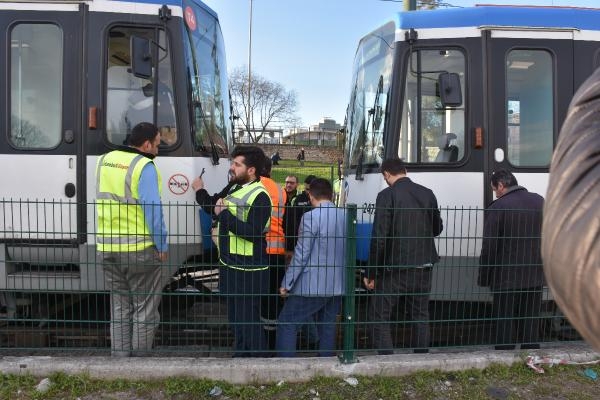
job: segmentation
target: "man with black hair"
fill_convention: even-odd
[[[484,228],[478,282],[481,286],[489,286],[493,294],[493,314],[496,321],[496,335],[490,340],[496,344],[496,350],[510,350],[515,348],[515,341],[521,344],[522,349],[539,348],[539,316],[541,311],[542,293],[544,278],[541,255],[541,240],[543,197],[535,193],[531,193],[519,185],[513,174],[506,170],[500,170],[493,173],[490,180],[491,186],[497,198],[486,210],[484,216]]]
[[[97,165],[97,211],[98,219],[97,246],[98,256],[102,263],[106,282],[111,294],[111,355],[125,357],[137,352],[151,350],[155,331],[160,321],[158,309],[161,298],[162,272],[161,263],[167,260],[167,236],[160,197],[162,184],[160,174],[153,161],[158,153],[161,136],[155,125],[144,122],[135,126],[128,138],[128,145],[101,156]]]
[[[299,237],[292,260],[281,283],[280,295],[287,298],[279,317],[277,332],[277,350],[279,356],[289,357],[295,355],[297,332],[302,325],[311,324],[316,321],[319,339],[319,356],[331,356],[335,354],[335,327],[336,317],[341,309],[341,298],[344,293],[345,281],[346,241],[346,219],[344,209],[336,208],[332,201],[333,190],[329,181],[317,177],[311,183],[309,198],[313,209],[302,216]]]
[[[269,260],[266,251],[265,233],[270,227],[271,200],[264,186],[260,181],[260,173],[264,168],[265,156],[263,150],[255,146],[237,146],[231,154],[230,181],[234,185],[226,196],[217,200],[213,210],[218,224],[218,247],[221,266],[219,284],[220,292],[227,296],[228,318],[235,338],[234,349],[234,357],[259,357],[267,354],[267,344],[261,320],[261,297],[268,293],[269,275]]]
[[[286,252],[288,259],[292,256],[298,237],[298,231],[303,214],[312,209],[308,193],[310,189],[310,184],[317,177],[314,175],[308,175],[304,181],[304,190],[293,199],[289,207],[286,208],[284,218],[284,223],[286,242]]]
[[[295,175],[289,175],[285,177],[285,182],[284,191],[285,189],[287,200],[286,198],[285,206],[287,207],[291,206],[293,200],[297,197],[298,193],[297,189],[298,185],[298,177]]]
[[[428,307],[433,265],[440,260],[433,239],[442,232],[443,225],[436,197],[430,189],[415,183],[408,178],[406,168],[402,160],[397,158],[383,160],[381,172],[388,187],[377,194],[369,258],[370,267],[366,269],[365,286],[376,293],[369,301],[369,321],[374,323],[372,327],[372,339],[374,348],[381,354],[393,354],[390,319],[393,307],[397,304],[401,296],[404,301],[405,310],[411,323],[409,345],[416,353],[427,352],[430,344],[429,315]]]

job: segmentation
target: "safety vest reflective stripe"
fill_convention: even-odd
[[[224,203],[229,211],[241,222],[247,222],[249,211],[256,198],[261,193],[268,194],[261,182],[254,182],[238,190],[231,193],[224,199]],[[230,230],[227,234],[229,239],[229,254],[253,257],[254,248],[254,243],[234,234]],[[267,231],[270,225],[270,217],[263,228],[263,233]],[[250,269],[258,270],[263,267],[257,269],[250,266],[250,268],[241,268],[245,270]],[[238,267],[232,266],[232,268],[240,268]],[[219,238],[220,241],[225,238]]]
[[[140,244],[145,242],[148,240],[148,236],[139,235],[115,236],[117,235],[106,236],[102,236],[98,235],[96,242],[102,244],[120,244],[118,245],[125,244]]]
[[[112,200],[120,203],[129,204],[140,204],[138,200],[124,197],[116,195],[116,194],[105,192],[101,193],[97,193],[96,197],[98,198],[96,199],[108,200]]]
[[[131,189],[132,185],[132,179],[134,170],[137,164],[145,157],[141,155],[137,155],[131,162],[125,176],[124,185],[124,196],[119,196],[113,193],[105,192],[100,192],[100,173],[97,173],[97,180],[96,184],[97,192],[97,199],[104,199],[113,200],[124,203],[138,204],[138,200],[133,197]],[[98,165],[101,166],[107,154],[100,157]]]
[[[257,271],[266,270],[270,267],[266,266],[262,266],[258,267],[254,266],[241,267],[229,265],[225,264],[222,260],[218,260],[220,261],[222,265],[226,266],[226,267],[241,271],[248,272],[252,272]]]
[[[271,255],[281,255],[285,254],[285,241],[283,225],[283,216],[285,208],[285,193],[281,187],[274,181],[272,179],[262,177],[261,181],[265,187],[271,199],[272,204],[271,223],[266,236],[267,246],[267,253]]]
[[[230,195],[226,198],[229,202],[233,203],[237,206],[236,209],[236,218],[242,221],[244,220],[244,214],[245,208],[249,206],[248,203],[249,198],[258,190],[263,189],[258,186],[251,190],[241,198],[237,198]]]
[[[121,252],[127,252],[140,251],[154,244],[149,232],[139,198],[138,187],[141,174],[144,167],[153,161],[140,154],[120,150],[116,150],[99,157],[97,168],[97,188],[96,192],[97,202],[98,230],[96,240],[98,251]],[[161,181],[160,174],[156,169],[159,194]]]

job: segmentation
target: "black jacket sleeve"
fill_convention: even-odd
[[[233,185],[233,183],[228,183],[222,190],[220,193],[216,193],[211,196],[206,189],[201,189],[196,192],[196,200],[203,210],[209,214],[214,216],[214,207],[216,203],[219,198],[224,198],[228,194],[230,189]]]
[[[369,266],[366,267],[365,275],[369,278],[373,279],[377,273],[377,270],[383,266],[385,261],[385,255],[387,239],[391,236],[393,219],[393,212],[392,193],[388,190],[384,190],[377,195],[375,207],[375,212],[372,232],[371,237],[369,257]]]

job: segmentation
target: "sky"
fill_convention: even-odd
[[[343,122],[350,91],[353,60],[359,39],[382,24],[403,7],[401,2],[378,0],[252,0],[252,37],[251,74],[256,73],[297,93],[298,111],[302,127],[316,124],[324,117],[332,117],[339,123]],[[225,42],[228,70],[239,67],[248,68],[249,17],[250,0],[202,0],[219,15]],[[509,4],[547,6],[600,7],[600,0],[447,0],[443,2],[464,8],[476,4]]]

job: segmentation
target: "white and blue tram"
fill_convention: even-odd
[[[178,267],[202,251],[199,218],[191,183],[194,177],[205,171],[204,177],[210,187],[219,187],[226,181],[232,129],[224,43],[217,15],[199,0],[74,0],[20,1],[0,1],[0,80],[0,129],[4,132],[0,137],[0,291],[38,290],[93,291],[105,289],[102,271],[95,262],[95,167],[98,156],[121,145],[130,129],[140,121],[152,121],[158,126],[163,138],[157,163],[162,175],[162,191],[170,244],[169,267],[164,269],[166,282]]]
[[[442,209],[445,228],[437,243],[442,262],[435,268],[432,299],[472,301],[489,299],[489,293],[476,286],[477,262],[480,250],[483,219],[482,209],[493,200],[489,180],[492,171],[502,168],[512,170],[521,185],[532,191],[545,195],[552,150],[573,94],[581,84],[600,64],[600,9],[553,7],[478,6],[470,8],[401,12],[395,15],[385,24],[362,38],[356,52],[346,124],[345,171],[346,203],[358,204],[358,262],[366,262],[372,216],[376,195],[386,185],[378,169],[383,158],[397,156],[406,160],[410,178],[434,190]]]

